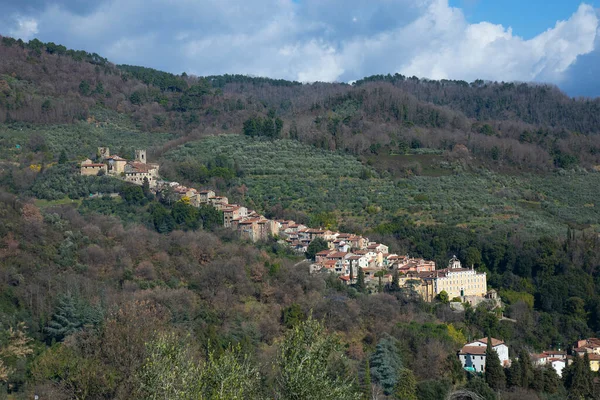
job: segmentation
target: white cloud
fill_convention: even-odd
[[[70,47],[84,48],[107,56],[116,62],[136,63],[177,72],[185,71],[198,74],[241,73],[307,81],[347,81],[378,73],[400,73],[435,79],[445,78],[471,80],[477,79],[560,82],[578,57],[593,51],[599,25],[597,14],[591,6],[582,4],[571,17],[529,40],[517,36],[510,28],[486,22],[470,25],[460,8],[449,7],[448,0],[374,0],[368,3],[361,0],[224,0],[183,0],[178,2],[158,0],[105,0],[87,14],[76,13],[62,7],[48,6],[36,15],[21,19],[13,35],[28,38],[37,33],[39,23],[42,39],[62,43]]]
[[[38,23],[35,18],[31,18],[25,17],[17,16],[14,18],[15,22],[14,27],[8,32],[12,36],[20,38],[26,41],[32,39],[38,32]]]

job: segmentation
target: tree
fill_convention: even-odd
[[[506,383],[505,375],[497,352],[492,348],[491,339],[489,336],[488,339],[487,346],[485,356],[486,354],[485,379],[486,383],[494,390],[499,390],[504,388]]]
[[[68,162],[68,158],[65,150],[63,149],[60,154],[59,156],[58,163],[61,164],[65,164]]]
[[[316,238],[312,240],[308,246],[306,254],[307,259],[309,259],[314,260],[317,253],[321,251],[326,250],[329,248],[327,243],[324,239],[320,237],[316,237]]]
[[[61,341],[66,337],[82,328],[83,322],[77,308],[76,302],[74,296],[73,297],[70,292],[60,297],[59,303],[54,314],[45,329],[45,330],[49,336],[57,341]]]
[[[444,290],[442,290],[436,297],[437,300],[443,304],[448,304],[450,299],[448,293]]]
[[[400,371],[403,367],[402,361],[396,345],[396,341],[393,337],[387,336],[378,341],[375,352],[371,357],[370,361],[371,371],[371,375],[375,382],[382,387],[386,395],[390,395],[393,393],[399,377]]]
[[[562,383],[555,369],[550,365],[548,365],[543,368],[544,390],[545,393],[553,394],[558,392],[562,387]]]
[[[363,293],[366,291],[365,276],[363,269],[360,267],[358,268],[357,281],[355,287],[359,292]]]
[[[417,400],[417,383],[413,373],[410,369],[402,368],[399,373],[398,380],[396,386],[394,390],[394,394],[398,400]]]
[[[369,360],[367,357],[365,360],[364,378],[363,376],[362,389],[364,399],[369,400],[371,399],[372,392],[371,373]]]
[[[522,384],[522,376],[521,365],[520,360],[515,359],[511,359],[510,367],[506,370],[507,386],[510,387],[520,387]]]
[[[345,375],[333,374],[330,359],[335,356],[343,359],[342,348],[337,338],[327,333],[322,323],[309,316],[307,320],[297,325],[287,332],[279,349],[277,360],[278,371],[277,384],[278,398],[286,400],[315,399],[333,400],[360,399],[360,393],[355,389],[353,380]]]
[[[306,316],[301,307],[298,303],[294,303],[283,310],[282,315],[282,321],[284,325],[288,328],[292,328],[306,319]]]
[[[531,361],[529,354],[526,350],[522,349],[519,353],[519,362],[518,362],[520,370],[521,376],[520,382],[520,386],[526,389],[530,387],[533,381],[534,377],[533,367]]]
[[[589,365],[589,358],[587,354],[582,358],[575,353],[572,363],[563,370],[563,379],[564,385],[569,395],[568,399],[585,399],[592,398],[593,394],[593,384],[591,371]]]

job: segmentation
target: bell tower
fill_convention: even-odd
[[[146,150],[135,150],[135,161],[138,162],[143,163],[145,164],[147,160],[146,159]]]

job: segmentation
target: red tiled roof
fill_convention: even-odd
[[[491,343],[493,347],[503,344],[504,344],[504,341],[497,339],[493,338],[489,338],[491,339]],[[488,338],[482,338],[477,340],[475,341],[483,343],[487,345]]]
[[[98,163],[90,163],[88,164],[81,164],[82,167],[104,167],[105,165],[106,164]]]
[[[486,351],[486,347],[484,346],[464,346],[459,353],[459,354],[470,355],[485,355]]]

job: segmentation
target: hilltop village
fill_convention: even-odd
[[[117,155],[111,155],[109,147],[99,147],[96,160],[86,159],[80,165],[81,175],[111,175],[137,185],[142,185],[146,182],[151,190],[156,193],[169,188],[180,198],[196,207],[208,205],[223,213],[223,226],[237,231],[241,239],[256,242],[276,237],[300,254],[306,253],[311,243],[318,239],[327,247],[316,253],[310,268],[311,273],[328,272],[336,274],[342,282],[349,285],[356,284],[360,274],[366,285],[396,284],[393,277],[397,276],[397,286],[412,289],[426,301],[430,302],[443,293],[449,298],[476,305],[483,301],[489,300],[494,303],[498,302],[495,290],[487,290],[487,277],[485,272],[478,272],[472,268],[465,268],[457,258],[453,257],[445,268],[436,269],[436,262],[418,258],[390,253],[387,245],[371,241],[367,237],[323,229],[314,229],[290,220],[273,220],[243,206],[236,204],[230,204],[227,197],[219,196],[212,190],[201,190],[162,180],[159,175],[159,165],[147,162],[146,150],[135,150],[135,160],[127,160]]]

